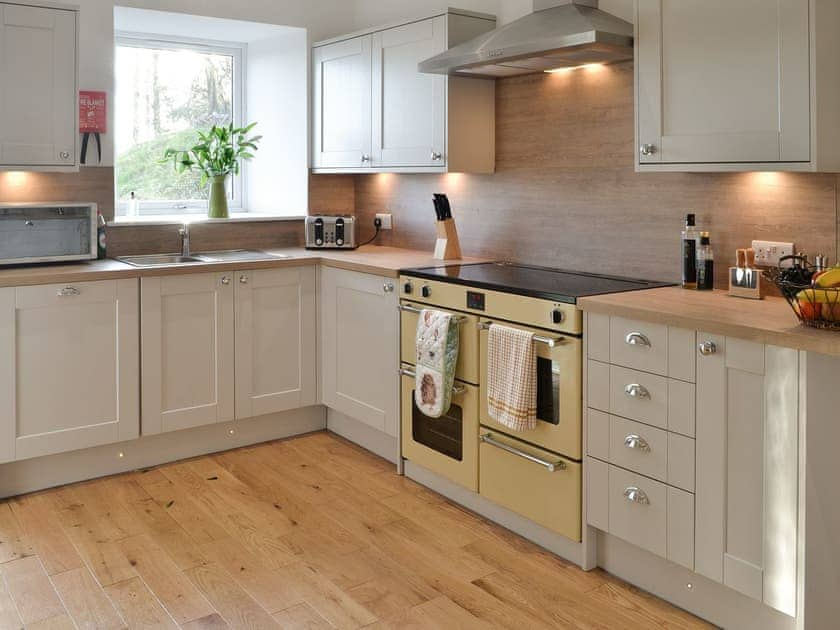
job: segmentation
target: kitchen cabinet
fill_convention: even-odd
[[[494,171],[495,87],[494,81],[420,73],[417,68],[420,62],[495,26],[495,18],[473,13],[449,11],[445,14],[394,27],[337,39],[315,45],[313,53],[313,169],[317,172],[438,172],[457,171],[487,173]]]
[[[26,459],[133,439],[139,435],[139,357],[138,284],[136,278],[66,284],[16,287],[0,289],[0,445],[0,462]]]
[[[142,311],[141,324],[142,352],[143,434],[154,434],[267,414],[310,405],[316,403],[315,271],[311,266],[301,267],[153,277],[142,278]]]
[[[799,427],[799,352],[793,350],[672,327],[588,313],[587,322],[588,345],[586,443],[586,487],[588,524],[792,616],[796,615],[798,544]]]
[[[235,273],[235,413],[237,420],[316,404],[316,272],[314,266],[240,271]]]
[[[675,3],[662,0],[638,0],[636,16],[636,85],[637,171],[677,170],[840,170],[840,151],[836,148],[840,125],[832,114],[840,103],[840,80],[836,32],[840,25],[840,8],[834,0],[752,0],[734,3],[727,0],[684,0]]]
[[[395,290],[396,279],[345,270],[325,267],[321,269],[320,298],[321,338],[322,401],[325,405],[389,436],[397,437],[399,422],[399,333],[398,296]]]
[[[142,432],[146,435],[190,428],[234,419],[234,297],[233,272],[149,277],[141,279]]]
[[[0,3],[0,84],[3,88],[0,92],[0,169],[65,170],[76,167],[78,129],[77,100],[77,10],[41,7],[14,3]]]
[[[792,616],[796,615],[799,451],[798,409],[799,401],[799,356],[798,351],[700,333],[697,339],[706,354],[699,354],[697,367],[696,572]]]

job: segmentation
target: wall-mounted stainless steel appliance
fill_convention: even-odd
[[[98,253],[97,234],[97,205],[93,203],[28,203],[24,204],[0,204],[0,265],[76,261],[95,259]]]
[[[578,297],[664,286],[658,283],[504,263],[477,264],[404,270],[400,279],[402,322],[402,457],[457,483],[572,540],[582,539],[582,444],[583,320],[575,305]],[[537,429],[517,433],[493,421],[486,409],[487,364],[487,330],[493,322],[534,332],[537,360]],[[423,307],[455,313],[460,326],[461,343],[452,408],[443,419],[426,418],[413,403],[414,339],[418,314]]]
[[[329,216],[315,215],[306,217],[305,228],[305,245],[307,249],[353,249],[357,248],[355,216]]]
[[[534,12],[526,16],[469,40],[419,64],[420,72],[489,78],[512,76],[581,65],[614,63],[633,59],[633,24],[598,9],[598,0],[534,0]]]

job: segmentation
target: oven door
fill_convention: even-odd
[[[404,365],[402,371],[401,401],[402,417],[402,457],[473,491],[478,491],[478,404],[479,390],[476,386],[456,381],[449,412],[440,418],[430,418],[419,410],[414,401],[415,380],[412,367]]]
[[[468,383],[478,384],[479,368],[478,356],[479,352],[478,317],[474,315],[459,313],[446,309],[434,307],[427,307],[423,305],[404,301],[400,304],[401,318],[401,362],[412,364],[416,364],[416,331],[420,311],[424,308],[430,308],[451,314],[459,318],[459,353],[456,368],[455,378]]]
[[[480,334],[480,359],[481,379],[480,424],[575,460],[580,460],[582,456],[582,340],[576,337],[566,336],[500,321],[503,325],[530,331],[539,336],[558,340],[554,347],[536,341],[537,363],[537,427],[532,431],[516,432],[490,418],[486,398],[486,386],[488,382],[487,347],[488,330],[483,327]],[[489,324],[491,320],[482,320],[482,324]]]

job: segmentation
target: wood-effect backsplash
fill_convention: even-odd
[[[516,77],[497,81],[497,173],[491,176],[450,175],[373,175],[356,177],[355,204],[365,238],[376,212],[392,212],[395,229],[382,235],[382,244],[422,249],[432,249],[435,236],[431,198],[434,192],[448,192],[465,254],[551,266],[674,281],[679,279],[679,234],[686,212],[696,212],[700,226],[710,231],[717,258],[718,284],[723,285],[736,248],[749,246],[752,239],[793,240],[801,251],[824,254],[838,260],[838,176],[832,174],[746,173],[727,174],[635,173],[634,166],[633,66],[629,63],[597,69]]]

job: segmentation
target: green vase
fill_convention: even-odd
[[[226,189],[226,175],[215,176],[210,178],[209,202],[208,209],[208,217],[215,219],[229,217],[228,200]]]

